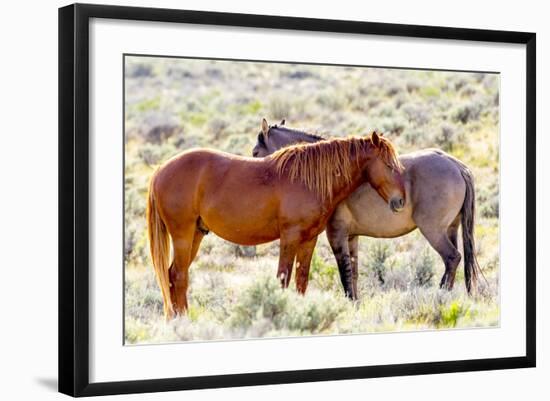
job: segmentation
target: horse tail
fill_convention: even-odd
[[[466,185],[466,191],[464,200],[461,211],[462,236],[463,240],[464,266],[465,283],[468,293],[471,294],[472,290],[476,287],[479,276],[484,276],[478,263],[475,252],[475,240],[474,236],[475,216],[475,191],[473,174],[469,168],[464,164],[456,159],[454,159],[459,168]]]
[[[157,282],[161,290],[164,302],[164,316],[168,319],[174,315],[173,304],[172,306],[170,291],[169,264],[170,248],[169,235],[166,226],[159,213],[155,198],[154,185],[156,174],[155,172],[150,182],[147,201],[147,209],[146,214],[150,251]]]

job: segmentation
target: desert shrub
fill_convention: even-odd
[[[287,71],[281,71],[279,75],[283,78],[287,78],[295,80],[301,80],[312,77],[315,75],[310,71],[302,69],[301,70],[299,66],[294,65],[291,70]]]
[[[305,299],[297,299],[298,302],[294,302],[286,317],[285,325],[288,330],[303,333],[308,333],[315,334],[327,331],[335,322],[340,314],[348,307],[347,302],[343,295],[337,296],[327,293],[322,293],[318,294],[309,294]]]
[[[410,270],[403,268],[393,268],[386,271],[383,286],[382,288],[386,291],[392,290],[403,291],[407,291],[411,284],[412,278]]]
[[[387,260],[390,254],[390,250],[389,245],[385,242],[381,242],[379,241],[369,248],[368,255],[368,269],[372,271],[380,284],[383,285],[385,284],[387,271],[388,271]]]
[[[137,216],[136,218],[132,223],[125,225],[124,246],[124,259],[126,263],[132,262],[136,262],[140,264],[144,264],[147,263],[149,253],[145,223],[144,218],[142,222]]]
[[[256,256],[256,246],[248,246],[234,245],[235,253],[236,256],[241,257],[247,258],[251,258]]]
[[[435,86],[425,86],[420,89],[420,93],[423,97],[428,99],[440,97],[441,91],[439,87]]]
[[[127,318],[125,321],[125,339],[126,343],[131,344],[144,343],[142,342],[146,341],[151,338],[150,327],[147,323],[134,318]]]
[[[338,269],[334,260],[332,263],[325,261],[322,257],[321,258],[316,250],[313,255],[310,267],[310,280],[318,287],[323,290],[332,290],[339,287],[339,280]]]
[[[477,93],[478,92],[477,88],[474,85],[468,84],[461,88],[459,95],[466,98],[471,97]]]
[[[456,327],[460,319],[469,314],[469,306],[465,303],[461,297],[459,298],[456,293],[444,290],[423,288],[412,288],[396,305],[397,310],[394,312],[399,316],[403,316],[404,320],[410,323],[423,326],[444,328],[449,327]]]
[[[159,110],[161,102],[161,98],[159,96],[155,96],[155,97],[144,99],[140,101],[133,105],[133,109],[137,112],[140,113],[153,112]]]
[[[455,79],[454,83],[454,87],[455,91],[460,91],[461,88],[468,84],[468,80],[463,76],[459,76]]]
[[[250,156],[253,145],[252,144],[254,137],[250,135],[238,135],[230,135],[222,145],[222,150],[230,153]]]
[[[211,120],[208,124],[208,128],[210,133],[215,139],[219,139],[224,130],[229,126],[229,123],[224,119],[216,117]]]
[[[396,302],[393,307],[395,316],[399,316],[406,322],[416,325],[425,325],[432,326],[438,324],[441,318],[440,306],[444,301],[436,294],[432,291],[418,288],[412,288],[409,292],[405,293],[403,297]]]
[[[237,260],[235,252],[221,251],[223,250],[218,249],[214,251],[208,251],[208,244],[203,248],[201,243],[201,249],[199,250],[199,254],[194,263],[199,268],[211,271],[232,271],[237,265]],[[221,246],[225,249],[234,247],[234,245],[226,244]]]
[[[177,153],[177,151],[170,143],[166,142],[161,145],[155,145],[147,143],[142,144],[138,151],[139,156],[142,161],[148,166],[153,167],[168,159],[168,158]]]
[[[452,115],[453,120],[457,122],[461,122],[462,124],[466,124],[471,121],[479,119],[483,108],[482,104],[479,101],[475,100],[476,101],[466,102],[459,106],[455,109]]]
[[[221,80],[224,76],[224,72],[221,68],[215,67],[209,67],[211,68],[206,68],[205,72],[208,77]]]
[[[127,316],[131,316],[137,319],[146,320],[155,315],[162,315],[163,305],[163,301],[160,289],[157,285],[152,269],[141,275],[136,279],[132,276],[132,272],[127,273],[125,277],[125,305]]]
[[[383,117],[391,118],[394,115],[395,109],[392,104],[385,103],[384,105],[378,108],[378,116]]]
[[[146,237],[145,218],[145,205],[146,187],[140,185],[140,181],[131,177],[126,177],[125,181],[125,215],[126,219],[124,241],[124,258],[126,262],[135,261],[139,263],[147,262],[148,252]]]
[[[403,91],[403,87],[401,85],[397,84],[391,84],[386,90],[386,96],[387,96],[391,97],[396,95]]]
[[[222,338],[230,338],[232,333],[224,333],[223,328],[216,323],[205,319],[201,319],[193,320],[187,316],[181,316],[167,323],[161,322],[154,326],[153,327],[153,336],[159,340],[164,342],[181,341],[186,341],[199,340],[203,341],[208,340],[214,340]]]
[[[420,89],[421,85],[421,83],[417,80],[412,79],[408,81],[407,80],[406,88],[409,93],[413,93],[418,91]]]
[[[407,100],[405,96],[399,95],[401,96],[396,96],[394,103],[394,107],[397,109],[400,109],[403,105],[407,103]]]
[[[346,97],[340,93],[335,91],[324,91],[317,97],[316,102],[325,109],[325,112],[338,111],[342,110],[348,103]]]
[[[407,124],[403,119],[398,117],[388,118],[382,120],[377,128],[380,131],[386,134],[398,136],[404,131]]]
[[[425,130],[420,129],[416,128],[412,128],[410,129],[406,129],[403,134],[402,137],[408,145],[412,147],[416,147],[423,143],[425,134]]]
[[[229,317],[230,313],[231,301],[230,292],[228,288],[231,284],[225,279],[226,275],[218,271],[209,271],[207,272],[191,269],[191,281],[188,292],[190,311],[189,315],[190,319],[196,321],[201,319],[204,320],[223,321]]]
[[[382,99],[378,97],[374,96],[369,96],[369,98],[367,102],[367,105],[369,109],[373,109],[377,107],[382,101]]]
[[[436,144],[444,150],[449,152],[453,151],[454,145],[458,142],[462,140],[462,136],[459,130],[454,126],[450,124],[446,123],[442,123],[439,128],[435,132],[433,139]]]
[[[177,65],[169,65],[166,71],[167,76],[175,80],[177,80],[190,79],[194,77],[192,72],[187,68]]]
[[[426,125],[430,120],[431,116],[430,109],[420,104],[409,104],[403,107],[403,112],[407,118],[409,123],[413,123],[418,126]]]
[[[291,108],[290,103],[281,97],[272,97],[268,104],[269,115],[273,118],[277,120],[287,118],[290,116]]]
[[[264,275],[246,288],[233,307],[229,319],[230,326],[237,330],[244,330],[247,336],[258,336],[259,331],[265,335],[271,331],[279,331],[285,333],[302,334],[312,334],[324,332],[329,329],[339,316],[348,306],[348,302],[342,294],[338,295],[331,293],[310,291],[306,297],[300,295],[288,289],[282,290],[278,280],[270,275]]]
[[[488,218],[499,218],[499,192],[498,183],[494,182],[490,187],[486,187],[476,188],[477,191],[476,196],[481,216]]]
[[[180,135],[183,133],[183,129],[181,126],[173,124],[165,124],[161,125],[156,125],[150,128],[145,135],[146,141],[152,143],[156,144],[160,144],[164,142],[170,138],[176,135]]]
[[[434,269],[434,260],[430,251],[427,247],[422,252],[414,257],[412,261],[413,279],[413,285],[420,287],[428,287],[432,285],[432,280],[435,274]]]
[[[252,285],[244,289],[243,293],[234,306],[229,319],[230,326],[234,328],[247,328],[251,326],[254,320],[263,318],[272,321],[278,327],[282,326],[283,316],[289,305],[289,291],[284,291],[277,279],[271,276],[264,276],[254,281]]]
[[[125,76],[133,78],[142,78],[149,77],[153,75],[153,65],[146,63],[128,63],[125,67]]]

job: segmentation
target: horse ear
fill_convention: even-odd
[[[280,125],[283,126],[285,125],[285,119],[282,119]]]
[[[269,130],[269,126],[267,121],[264,117],[262,120],[261,127],[262,132],[265,138],[266,139],[267,139]]]
[[[374,146],[379,147],[380,145],[380,139],[376,131],[373,131],[372,136],[371,134],[371,139]]]
[[[269,131],[269,124],[268,124],[266,119],[264,118],[262,118],[262,132],[267,139],[267,134]]]

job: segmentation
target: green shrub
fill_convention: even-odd
[[[297,296],[287,314],[285,321],[285,326],[288,330],[306,334],[316,334],[328,331],[336,321],[341,313],[348,307],[348,302],[342,295],[338,296],[327,293],[311,294],[306,297]]]
[[[385,278],[388,268],[386,265],[386,262],[389,256],[390,252],[389,245],[385,242],[381,242],[379,241],[369,248],[368,259],[368,267],[374,274],[380,284],[383,285],[385,284]]]
[[[423,97],[428,98],[434,98],[439,97],[441,93],[440,88],[439,88],[435,86],[425,86],[421,88],[420,92]]]
[[[456,327],[458,319],[465,314],[465,310],[463,306],[458,301],[454,301],[449,305],[441,308],[441,321],[440,325],[446,327]]]
[[[414,275],[413,284],[418,287],[427,287],[433,285],[432,280],[434,276],[434,261],[431,253],[429,249],[425,248],[420,254],[413,259],[412,268],[413,266]]]
[[[260,278],[244,290],[243,295],[239,298],[232,311],[229,321],[230,326],[237,328],[246,328],[251,326],[254,320],[263,318],[268,319],[274,322],[275,326],[280,327],[289,303],[288,300],[289,292],[283,290],[278,280],[271,276],[265,276]]]
[[[143,100],[133,106],[136,112],[143,113],[148,111],[157,110],[160,108],[161,99],[160,96],[156,96],[151,98]]]
[[[335,260],[331,263],[326,261],[319,256],[318,252],[315,251],[313,255],[310,267],[310,280],[318,287],[323,290],[333,290],[339,287],[340,280],[339,278],[337,265]]]
[[[315,334],[327,331],[334,323],[340,314],[346,309],[348,302],[341,294],[336,296],[332,293],[316,293],[310,290],[307,296],[303,296],[289,289],[282,289],[278,280],[271,276],[263,276],[245,289],[233,307],[229,319],[230,326],[237,330],[244,330],[250,335],[257,336],[259,331],[265,333],[274,330],[291,333]]]

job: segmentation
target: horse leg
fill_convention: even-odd
[[[198,229],[197,229],[194,234],[193,243],[191,251],[190,262],[191,263],[193,262],[198,252],[200,244],[205,235],[205,233],[204,233]]]
[[[460,224],[461,218],[460,213],[453,222],[447,229],[447,235],[451,243],[458,252],[458,240],[457,242],[458,234],[458,229]],[[452,289],[455,279],[457,269],[455,268],[447,278],[447,280],[450,284],[450,288]],[[460,262],[460,257],[459,260]]]
[[[279,265],[278,267],[277,276],[280,280],[283,288],[287,288],[291,279],[292,271],[293,264],[298,250],[299,242],[298,240],[294,240],[286,239],[281,236],[280,245]]]
[[[195,254],[198,249],[198,245],[200,241],[195,241],[195,227],[192,226],[180,231],[176,234],[172,234],[172,240],[174,252],[174,256],[172,264],[170,268],[170,278],[171,286],[170,290],[175,314],[184,314],[188,308],[187,295],[188,284],[189,278],[188,274],[189,268],[193,258],[194,243],[197,243]]]
[[[444,288],[450,290],[453,288],[456,271],[461,259],[461,255],[448,235],[447,228],[436,230],[434,229],[426,230],[419,226],[419,228],[430,244],[440,255],[445,265],[445,272],[440,283],[440,288]]]
[[[348,244],[350,255],[352,270],[352,288],[355,295],[356,299],[358,298],[358,286],[357,288],[358,282],[358,236],[349,236],[348,239]]]
[[[357,296],[354,290],[353,283],[353,269],[351,261],[349,245],[348,240],[349,236],[346,230],[327,226],[327,237],[332,250],[335,256],[339,270],[340,277],[344,290],[346,296],[352,300],[356,300]]]
[[[317,236],[309,241],[300,245],[296,258],[296,287],[297,291],[301,294],[305,294],[308,284],[309,274],[311,261],[313,253],[317,240]]]

